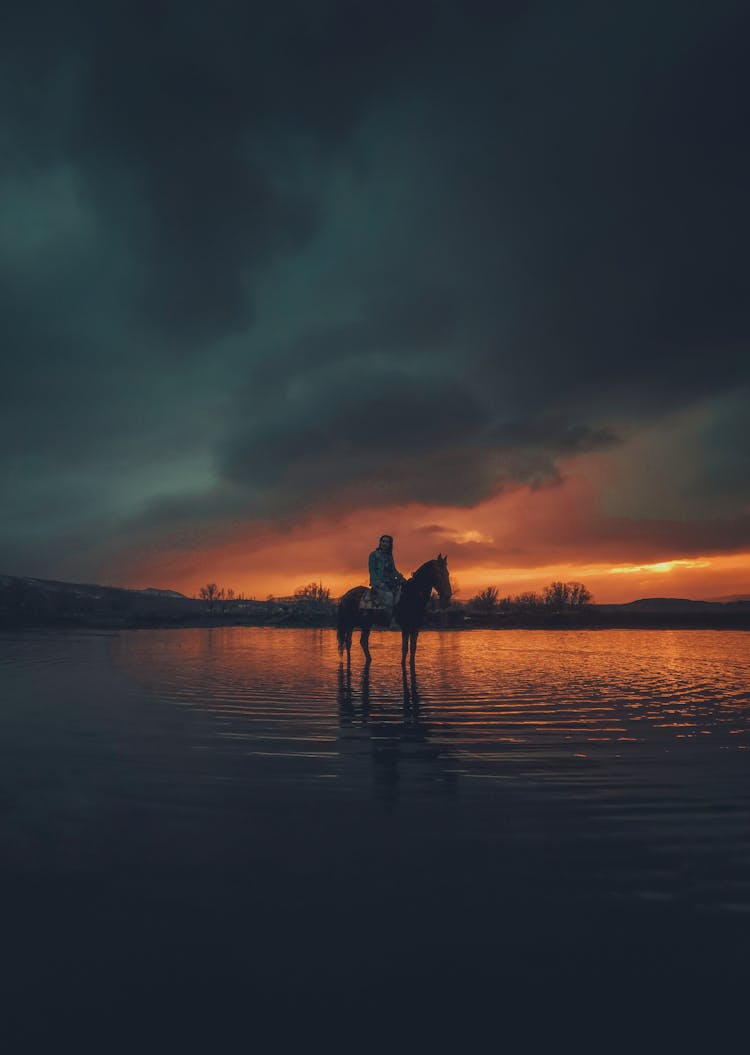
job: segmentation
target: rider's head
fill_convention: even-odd
[[[379,548],[385,550],[391,550],[393,546],[393,540],[392,536],[385,534],[380,537],[379,544]]]

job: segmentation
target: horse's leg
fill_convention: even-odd
[[[406,660],[407,653],[409,645],[409,633],[406,629],[402,629],[402,658],[401,660],[402,668],[405,668]]]
[[[346,654],[346,662],[347,670],[351,669],[351,649],[353,630],[356,624],[357,616],[356,606],[353,606],[351,597],[345,596],[339,603],[337,615],[337,638],[339,653],[342,657],[342,664],[344,650]]]
[[[418,635],[418,630],[411,631],[409,636],[410,640],[410,666],[413,672],[415,666],[415,659]]]
[[[371,655],[369,649],[369,638],[371,626],[371,620],[368,615],[363,617],[360,639],[360,643],[365,655],[365,659],[366,665],[369,665],[371,661]]]

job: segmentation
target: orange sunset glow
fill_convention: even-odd
[[[718,551],[700,540],[689,539],[680,524],[668,521],[640,522],[609,516],[599,508],[595,481],[577,464],[559,485],[534,489],[515,487],[470,509],[419,504],[356,510],[339,517],[312,517],[283,531],[255,524],[215,533],[189,548],[175,541],[169,550],[124,565],[122,575],[130,586],[166,586],[193,596],[204,582],[214,581],[256,598],[288,595],[305,582],[322,582],[335,596],[366,579],[367,555],[383,531],[394,534],[396,564],[406,575],[439,552],[446,553],[459,600],[466,600],[488,585],[497,586],[501,595],[541,589],[553,579],[584,581],[598,603],[622,603],[645,596],[665,596],[707,599],[750,593],[750,551],[741,548]]]

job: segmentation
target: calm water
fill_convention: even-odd
[[[470,632],[421,635],[416,680],[400,675],[398,634],[375,633],[369,678],[356,654],[350,678],[340,666],[332,630],[225,629],[72,634],[5,634],[0,641],[3,861],[18,912],[18,998],[47,987],[60,994],[61,1007],[76,1006],[71,989],[58,989],[74,946],[73,971],[95,989],[108,970],[119,985],[98,992],[98,1006],[118,1009],[122,977],[137,988],[158,985],[167,1004],[198,988],[210,1005],[246,984],[266,1003],[345,984],[352,972],[370,980],[356,991],[377,994],[384,977],[420,979],[425,991],[475,994],[494,979],[497,984],[603,973],[624,983],[651,976],[733,982],[745,957],[750,903],[750,638],[745,632]]]

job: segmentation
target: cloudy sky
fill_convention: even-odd
[[[195,590],[210,579],[260,597],[320,579],[336,592],[363,580],[368,553],[384,530],[396,535],[396,562],[405,573],[442,550],[465,597],[488,583],[514,593],[560,577],[584,579],[601,601],[653,595],[708,597],[750,592],[750,290],[750,76],[745,2],[420,2],[140,3],[30,3],[4,17],[0,103],[0,317],[2,321],[0,573]]]

